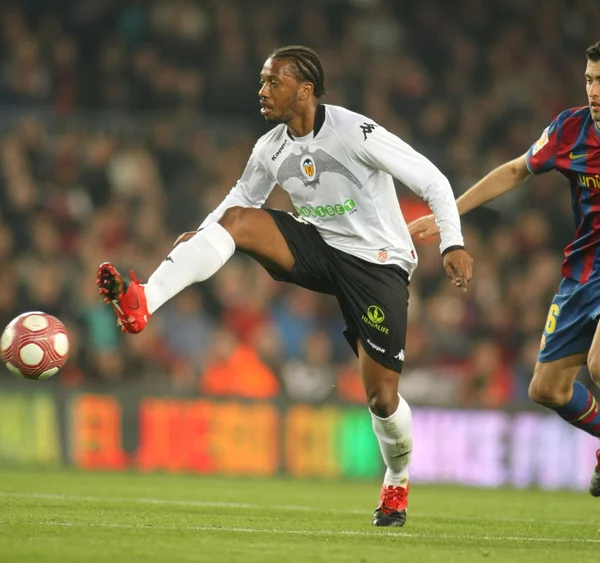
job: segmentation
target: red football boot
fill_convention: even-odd
[[[373,517],[373,525],[378,526],[391,526],[400,527],[406,523],[409,486],[408,482],[406,487],[387,485],[383,485],[380,496],[379,505],[375,511]]]
[[[107,262],[99,265],[97,276],[97,283],[100,294],[106,303],[112,305],[117,317],[117,321],[123,332],[138,333],[144,329],[150,316],[147,307],[144,286],[136,279],[133,271],[129,272],[132,279],[128,280],[120,274],[114,265]]]

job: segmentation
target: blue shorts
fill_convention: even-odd
[[[560,359],[571,355],[588,351],[591,346],[600,313],[600,276],[594,276],[585,284],[564,277],[560,284],[558,293],[554,298],[550,307],[540,346],[538,361],[543,362],[548,362]]]

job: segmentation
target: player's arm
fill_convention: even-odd
[[[257,144],[250,158],[240,179],[214,211],[207,216],[200,226],[198,230],[202,229],[217,221],[222,217],[226,210],[232,207],[251,207],[258,208],[262,206],[277,183],[271,176],[263,162],[260,149]],[[197,231],[182,233],[176,240],[174,246],[191,238]]]
[[[457,206],[461,215],[502,195],[514,189],[522,184],[533,174],[539,174],[554,169],[557,150],[560,139],[563,123],[571,114],[573,110],[568,110],[557,116],[554,120],[543,132],[541,136],[530,148],[527,153],[516,159],[505,163],[491,172],[473,186],[457,200]],[[409,224],[409,231],[413,236],[418,234],[422,240],[440,232],[433,216],[429,215],[416,220]]]
[[[263,161],[262,154],[262,150],[256,146],[248,162],[242,175],[236,184],[229,193],[214,211],[208,215],[200,226],[200,229],[204,228],[220,219],[226,210],[232,207],[249,207],[260,208],[264,203],[275,186],[276,182],[270,174]]]
[[[358,138],[356,134],[350,137],[354,151],[361,160],[373,168],[383,170],[399,180],[426,201],[432,211],[441,234],[440,250],[442,254],[445,268],[454,285],[464,287],[472,277],[472,261],[469,255],[465,252],[459,216],[454,196],[449,181],[433,163],[399,138],[381,127],[373,124],[371,133]]]
[[[479,181],[460,197],[456,201],[458,212],[462,215],[514,189],[522,184],[532,175],[527,165],[527,153],[518,158],[503,164],[492,171]],[[408,225],[411,235],[419,235],[419,239],[425,239],[440,232],[433,215],[427,215],[412,222]]]
[[[511,161],[505,163],[493,170],[461,196],[457,200],[457,206],[460,216],[514,189],[524,183],[531,175],[526,163],[527,155],[525,154],[520,157]]]

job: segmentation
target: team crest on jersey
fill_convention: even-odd
[[[304,176],[310,180],[314,179],[316,170],[315,167],[315,163],[310,156],[306,156],[302,161],[302,172]]]
[[[548,126],[543,132],[541,136],[538,140],[533,147],[532,154],[534,155],[540,150],[548,143],[549,139],[548,130]]]
[[[378,252],[378,261],[382,263],[386,262],[388,258],[388,251],[384,249],[380,249]]]
[[[308,146],[302,146],[300,154],[289,153],[281,164],[277,172],[277,182],[280,186],[284,187],[285,182],[292,178],[300,180],[305,186],[315,189],[320,185],[322,174],[327,173],[337,174],[344,177],[354,184],[358,189],[362,189],[362,184],[356,176],[342,164],[322,149],[317,149],[310,153]]]

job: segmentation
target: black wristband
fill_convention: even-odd
[[[448,253],[457,250],[465,250],[465,247],[461,245],[454,245],[449,247],[448,247],[442,251],[442,255],[441,253],[442,258]]]

